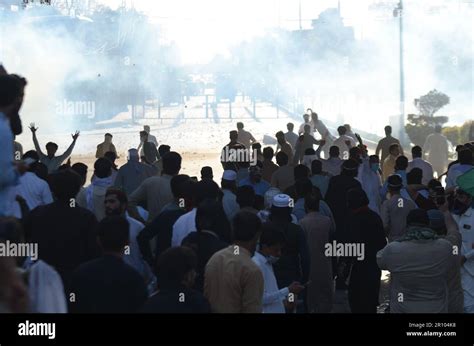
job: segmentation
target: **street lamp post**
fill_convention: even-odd
[[[399,139],[404,142],[405,136],[404,126],[405,120],[405,87],[404,64],[404,52],[403,29],[403,11],[404,9],[403,4],[403,0],[400,0],[398,5],[394,11],[394,15],[399,17],[399,53],[400,75],[400,107],[399,130]]]

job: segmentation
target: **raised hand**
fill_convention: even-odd
[[[38,127],[35,127],[35,123],[30,123],[29,129],[30,129],[33,134],[37,132],[36,131],[38,130]]]
[[[80,132],[76,130],[75,134],[73,134],[71,135],[74,141],[76,141],[80,134]]]
[[[362,145],[363,142],[361,136],[357,133],[355,133],[355,136],[360,144]]]

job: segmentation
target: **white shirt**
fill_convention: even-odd
[[[222,190],[223,194],[222,203],[224,211],[229,221],[232,221],[233,217],[239,212],[240,208],[239,204],[236,201],[236,195],[231,191],[227,189]]]
[[[288,288],[278,289],[276,278],[274,273],[272,264],[269,263],[267,258],[258,252],[256,252],[252,259],[258,266],[261,270],[263,275],[264,281],[263,308],[263,313],[285,313],[285,308],[283,302],[288,296],[289,292]]]
[[[343,162],[344,161],[337,157],[335,158],[330,158],[326,160],[321,160],[322,162],[323,171],[328,173],[332,175],[332,176],[336,176],[340,174],[341,172],[341,166]]]
[[[414,158],[413,160],[409,162],[407,169],[407,172],[411,171],[414,168],[419,168],[421,169],[423,173],[422,184],[426,185],[432,178],[433,180],[433,168],[431,164],[421,158]]]
[[[318,118],[318,121],[314,122],[313,120],[313,125],[316,130],[318,131],[321,136],[321,138],[325,140],[329,139],[331,140],[333,136],[331,134],[328,130],[324,123],[320,120]]]
[[[314,125],[312,121],[307,122],[309,123],[302,123],[299,128],[298,134],[301,135],[304,133],[304,127],[307,125],[311,126],[310,127],[310,135],[314,137],[314,133],[315,129]]]
[[[52,195],[49,186],[46,181],[40,178],[35,174],[31,172],[27,172],[19,177],[19,184],[13,188],[13,192],[14,196],[19,195],[25,199],[29,209],[32,210],[38,206],[52,203],[53,201]],[[13,205],[14,211],[13,213],[15,217],[21,218],[21,211],[19,206],[17,202]]]
[[[334,141],[333,145],[339,147],[339,151],[340,153],[339,157],[344,160],[347,160],[349,157],[349,151],[352,147],[356,146],[356,144],[353,138],[346,135],[342,135]],[[350,143],[349,147],[345,142],[347,141],[351,142]]]
[[[464,307],[470,307],[474,306],[474,251],[473,247],[474,243],[474,208],[470,208],[461,216],[453,214],[453,217],[457,223],[462,237],[461,255],[466,256],[466,261],[461,268],[461,278],[464,295]]]
[[[291,145],[293,149],[296,147],[296,144],[299,137],[298,134],[297,134],[293,132],[289,132],[285,133],[285,138],[287,142]]]
[[[193,208],[192,210],[185,214],[179,217],[173,226],[171,245],[173,247],[179,247],[186,236],[191,233],[196,231],[196,224],[195,222],[197,209]]]
[[[148,282],[154,278],[148,263],[145,262],[143,258],[137,241],[137,237],[142,230],[146,227],[141,223],[133,218],[129,217],[127,213],[126,218],[129,224],[129,253],[125,253],[123,259],[126,263],[132,267]]]
[[[381,186],[382,186],[380,174],[375,172],[370,169],[370,165],[368,159],[364,159],[364,163],[359,166],[359,173],[357,179],[361,184],[362,188],[366,193],[369,200],[369,208],[375,212],[380,215],[381,200],[380,191]]]

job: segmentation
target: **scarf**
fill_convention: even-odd
[[[396,241],[400,241],[399,242],[415,240],[435,240],[439,238],[435,231],[430,228],[421,226],[412,226],[407,229],[407,230],[406,234],[401,238]]]

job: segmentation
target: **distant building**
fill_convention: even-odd
[[[324,50],[329,49],[343,49],[355,42],[355,37],[354,28],[350,26],[345,26],[339,8],[331,8],[322,12],[317,19],[312,20],[312,29],[292,31],[294,36],[304,46],[310,46],[313,48]]]

